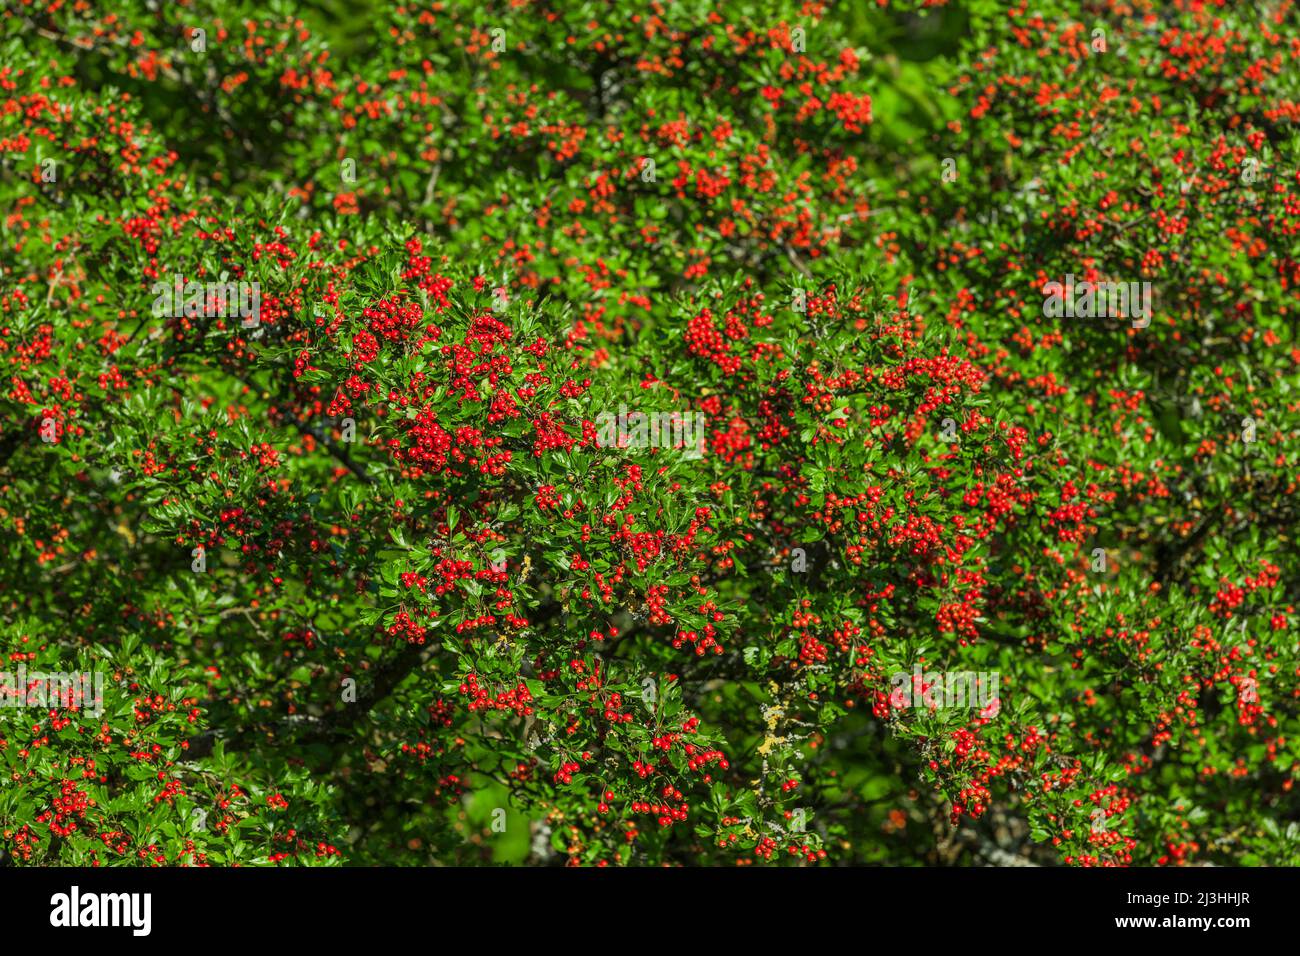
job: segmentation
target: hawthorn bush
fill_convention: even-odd
[[[0,863],[21,865],[841,864],[1300,864],[1300,550],[1297,546],[1300,14],[1291,0],[800,2],[286,2],[115,3],[9,0],[0,16],[0,534],[0,636],[6,673],[97,673],[103,700],[9,696],[0,717]],[[1146,315],[1049,316],[1043,290],[1051,283],[1149,283]],[[949,675],[976,675],[972,699],[948,707]],[[698,426],[657,443],[645,422]]]

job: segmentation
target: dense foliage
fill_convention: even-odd
[[[0,863],[37,865],[1063,863],[1075,865],[1300,863],[1300,549],[1297,545],[1300,15],[1293,0],[976,0],[915,2],[419,0],[389,3],[7,1],[0,16],[0,634],[4,672],[100,674],[103,701],[18,699],[0,711]],[[1147,314],[1048,310],[1045,286],[1148,282]],[[971,699],[953,707],[946,675],[971,676]]]

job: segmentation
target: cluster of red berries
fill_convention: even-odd
[[[633,801],[630,806],[631,812],[654,815],[660,827],[666,828],[678,823],[686,822],[689,815],[689,804],[685,801],[681,792],[670,786],[665,786],[660,793],[664,801],[677,801],[675,806],[668,803],[652,803],[648,801]]]
[[[494,695],[479,685],[477,675],[472,673],[467,675],[464,682],[459,685],[459,692],[472,698],[467,706],[470,713],[495,710],[511,711],[517,716],[530,716],[534,712],[530,703],[533,698],[525,683],[521,681],[512,689],[502,691]]]
[[[580,764],[574,761],[565,761],[555,773],[553,777],[554,781],[559,784],[571,784],[573,776],[581,770]]]

